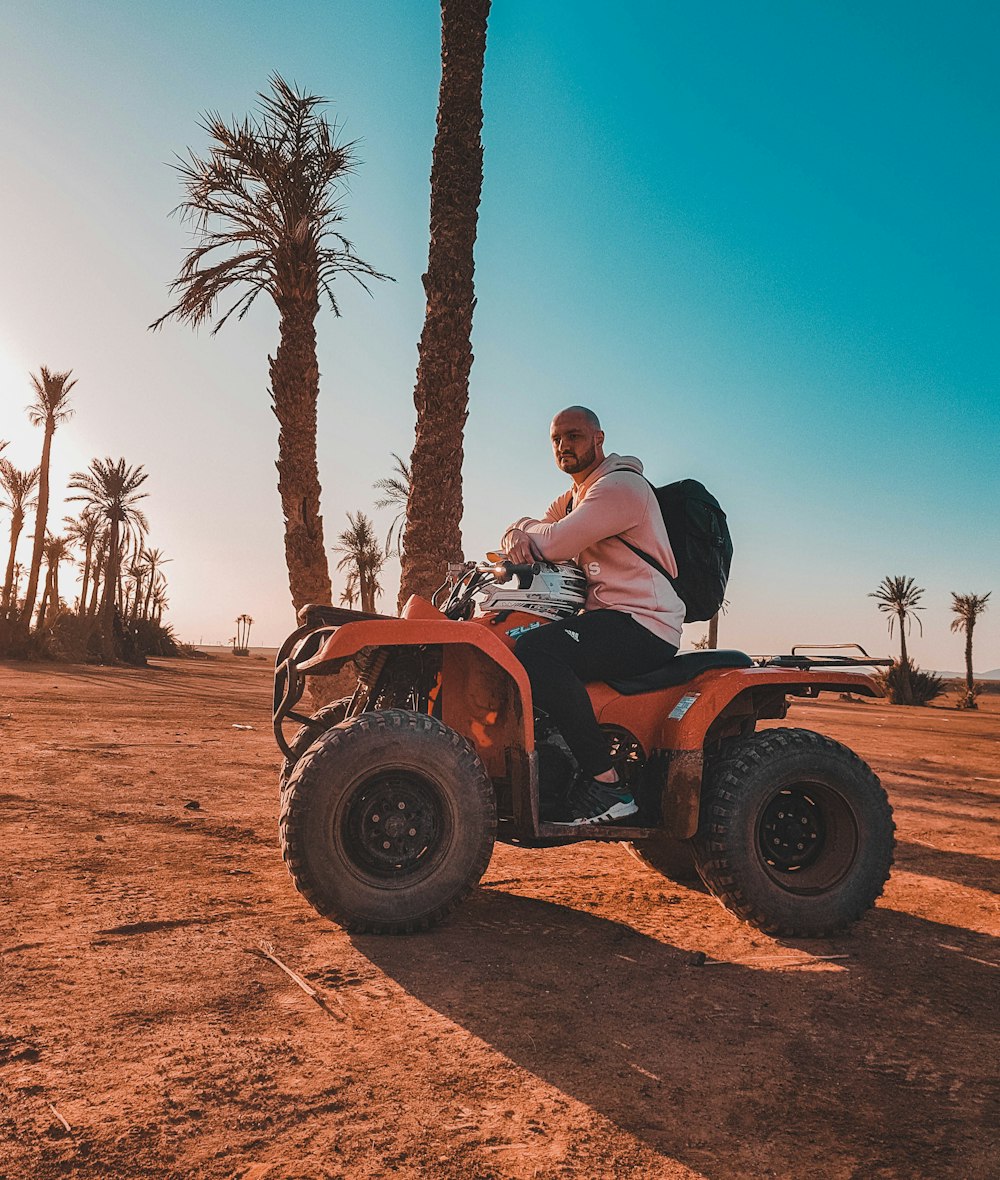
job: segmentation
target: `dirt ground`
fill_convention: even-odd
[[[778,942],[741,925],[706,893],[668,883],[614,843],[535,852],[498,846],[482,887],[445,927],[411,938],[350,937],[316,915],[294,891],[276,849],[277,755],[269,729],[269,666],[263,661],[219,657],[209,661],[159,661],[146,671],[0,664],[0,754],[3,848],[0,864],[0,1177],[240,1177],[244,1180],[341,1177],[598,1177],[991,1178],[999,1175],[998,1100],[1000,698],[990,697],[978,714],[826,699],[794,705],[785,723],[815,729],[851,744],[882,776],[895,808],[899,839],[896,869],[879,906],[848,935],[816,943]],[[258,950],[263,942],[319,992],[321,1007]]]

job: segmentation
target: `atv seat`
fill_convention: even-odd
[[[622,695],[637,695],[668,687],[678,686],[711,669],[740,668],[754,667],[754,662],[748,654],[734,650],[699,650],[680,653],[663,666],[643,675],[623,680],[608,680],[607,684]]]

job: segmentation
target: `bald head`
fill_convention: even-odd
[[[604,460],[603,444],[604,436],[597,415],[591,410],[582,406],[571,406],[559,412],[552,421],[550,434],[556,463],[559,468],[572,476],[578,485]]]
[[[566,408],[559,413],[553,421],[555,421],[567,415],[572,415],[582,417],[587,423],[592,430],[596,432],[601,430],[601,425],[597,414],[585,406],[575,405]]]

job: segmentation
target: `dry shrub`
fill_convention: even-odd
[[[911,704],[921,706],[925,705],[939,696],[946,690],[943,679],[934,673],[922,670],[907,658],[906,665],[908,669],[911,694],[912,699],[908,702],[905,697],[905,689],[901,662],[897,661],[889,668],[879,673],[878,678],[884,692],[891,704]]]
[[[982,682],[974,682],[970,691],[967,686],[963,684],[960,697],[955,707],[961,710],[974,710],[978,709],[978,702],[977,698],[984,692],[985,687]]]

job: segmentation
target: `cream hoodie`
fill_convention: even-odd
[[[508,530],[521,529],[529,534],[540,556],[552,562],[574,560],[582,566],[588,580],[587,610],[610,609],[626,612],[655,635],[679,647],[685,607],[667,579],[617,539],[620,535],[655,559],[675,577],[678,570],[655,495],[642,475],[643,465],[636,457],[612,454],[580,485],[562,494],[550,505],[541,521],[526,517],[514,522]],[[566,512],[572,498],[572,512]]]

